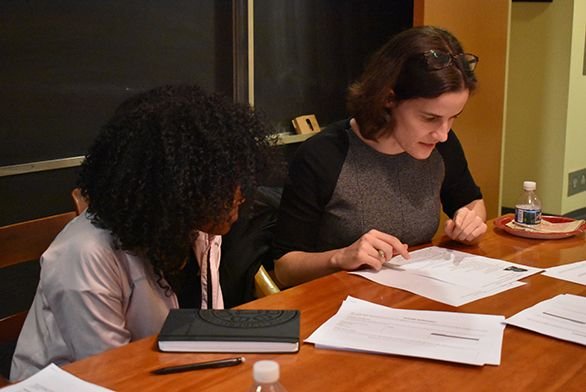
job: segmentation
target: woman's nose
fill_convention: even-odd
[[[439,142],[444,142],[447,140],[449,131],[451,127],[449,122],[443,122],[440,127],[434,131],[434,136],[438,141]]]

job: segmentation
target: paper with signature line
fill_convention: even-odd
[[[431,299],[454,306],[459,306],[483,298],[523,285],[519,280],[542,271],[541,269],[497,259],[485,257],[449,249],[432,246],[411,252],[411,259],[406,263],[398,256],[392,259],[380,271],[370,270],[350,272],[381,284],[406,290]],[[399,260],[401,264],[397,265],[395,260]]]
[[[338,312],[315,331],[306,341],[315,344],[317,348],[359,351],[393,354],[449,361],[480,366],[486,364],[499,365],[504,327],[504,316],[396,309],[372,303],[349,296],[342,304]]]
[[[543,275],[576,283],[586,285],[586,261],[579,261],[581,262],[576,262],[559,266],[547,268],[543,274]]]
[[[506,320],[506,323],[556,338],[577,343],[582,345],[586,345],[586,297],[569,294],[563,294],[541,302],[514,315]]]

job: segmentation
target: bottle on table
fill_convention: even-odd
[[[269,360],[256,361],[253,367],[253,385],[250,387],[249,392],[287,392],[283,385],[279,382],[280,372],[279,365],[277,362]]]
[[[541,201],[539,199],[536,194],[536,183],[533,181],[523,181],[523,192],[519,198],[515,206],[515,222],[524,225],[536,225],[541,223],[542,209]]]

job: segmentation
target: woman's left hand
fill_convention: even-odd
[[[481,202],[482,211],[477,211],[479,205],[461,207],[454,215],[454,218],[447,221],[445,227],[445,234],[452,239],[467,244],[472,244],[478,241],[483,234],[487,231],[487,226],[485,222],[484,202]]]

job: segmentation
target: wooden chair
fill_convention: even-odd
[[[48,247],[55,237],[71,219],[75,217],[74,211],[1,227],[0,228],[0,268],[17,268],[16,265],[37,260]],[[14,347],[27,314],[28,310],[22,310],[12,314],[4,315],[0,320],[0,343],[3,349],[7,347]]]
[[[71,193],[77,215],[79,215],[82,211],[86,209],[88,205],[86,199],[82,196],[80,188],[74,188]]]
[[[268,272],[266,270],[262,264],[258,271],[255,275],[255,297],[259,298],[280,292],[280,289]]]

